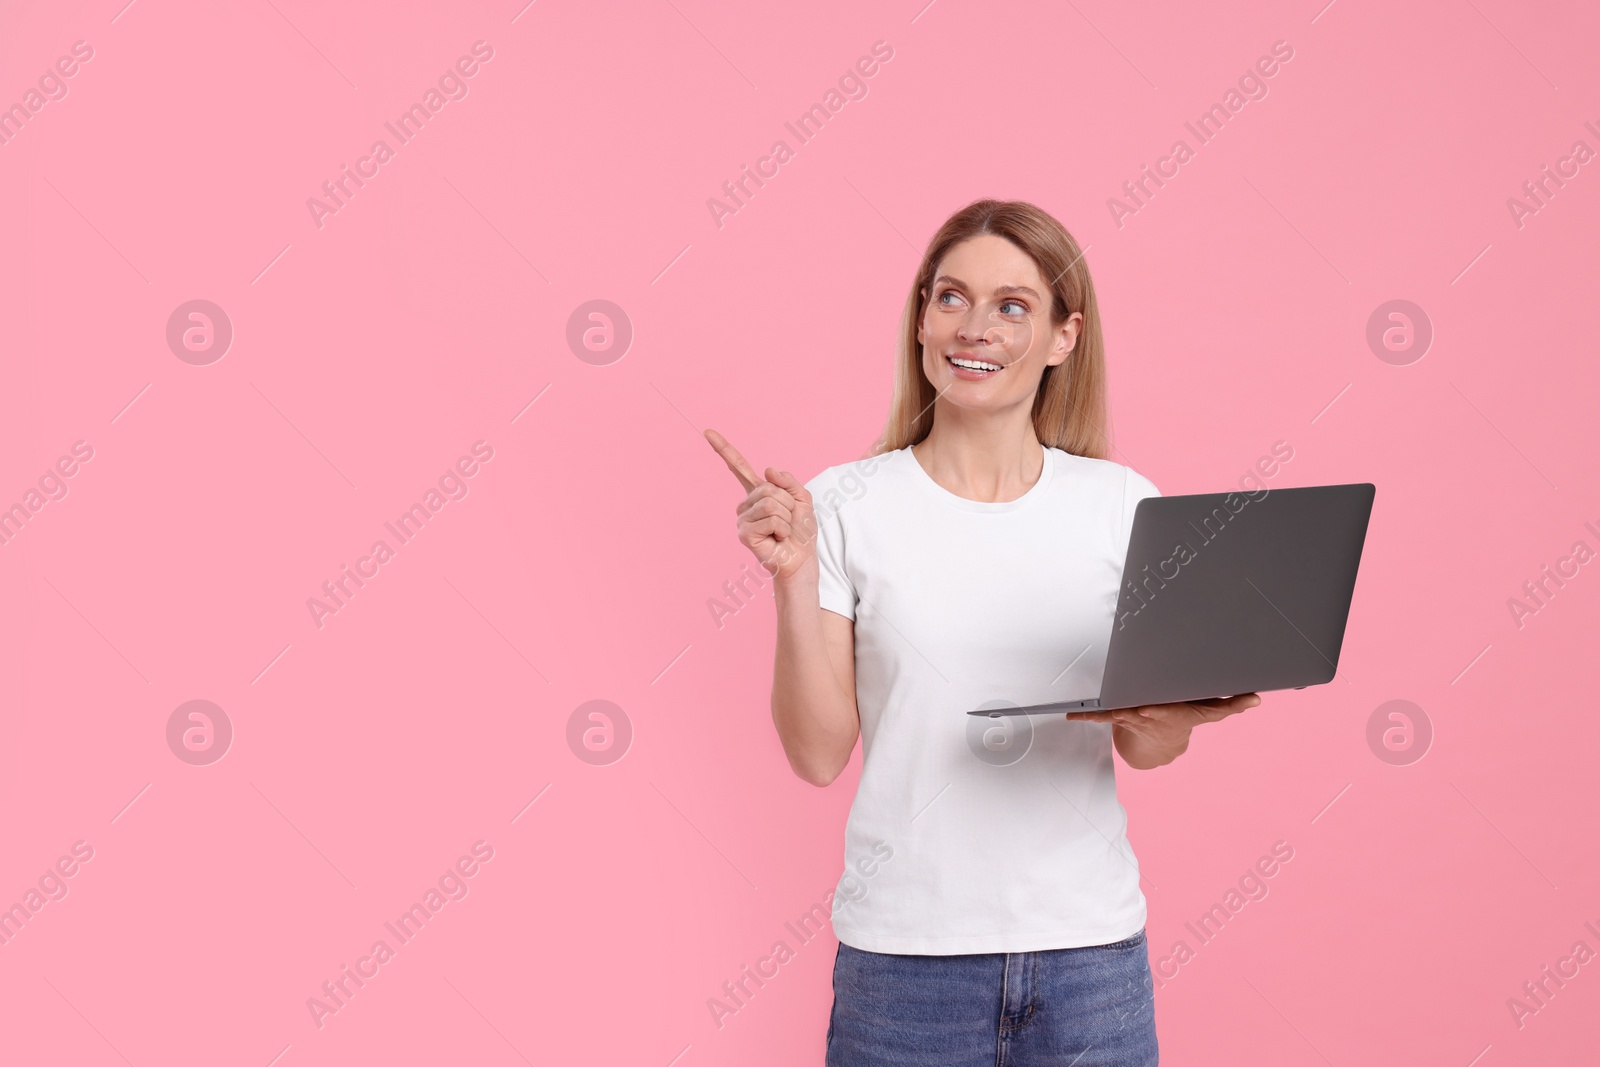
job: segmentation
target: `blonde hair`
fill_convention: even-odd
[[[1051,289],[1051,325],[1058,326],[1075,310],[1084,316],[1074,347],[1065,362],[1045,368],[1034,400],[1032,418],[1040,444],[1090,458],[1108,459],[1106,380],[1103,340],[1093,284],[1076,240],[1053,216],[1029,202],[985,199],[973,202],[950,217],[932,237],[914,279],[902,314],[893,397],[885,430],[867,455],[876,455],[914,445],[925,438],[933,426],[936,392],[921,368],[921,348],[916,336],[925,306],[922,291],[932,289],[932,279],[943,256],[957,243],[980,234],[993,234],[1011,242],[1032,258]]]

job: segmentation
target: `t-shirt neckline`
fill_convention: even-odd
[[[985,513],[1001,513],[1019,510],[1045,494],[1052,479],[1056,464],[1053,448],[1044,445],[1043,465],[1039,478],[1024,494],[1010,501],[991,502],[974,500],[957,495],[936,482],[916,458],[911,447],[907,446],[904,450],[906,463],[911,469],[911,476],[929,492],[950,505],[966,511]]]

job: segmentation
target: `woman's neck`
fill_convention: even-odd
[[[1038,480],[1043,470],[1044,450],[1033,429],[1030,419],[1021,425],[979,424],[946,425],[937,418],[926,438],[912,447],[914,457],[937,484],[958,496],[982,502],[1006,502],[1023,496]]]

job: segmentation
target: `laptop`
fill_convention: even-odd
[[[1320,685],[1334,679],[1376,489],[1372,483],[1349,484],[1144,498],[1137,504],[1099,696],[1022,707],[977,709],[967,714],[985,716],[1055,714],[1078,710],[1108,710]]]

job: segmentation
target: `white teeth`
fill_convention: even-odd
[[[980,361],[969,360],[953,357],[947,357],[953,364],[968,369],[984,371],[997,371],[1003,368],[999,365]]]

